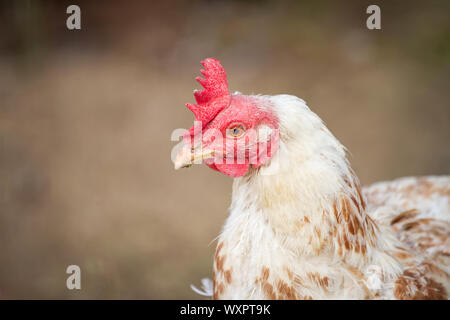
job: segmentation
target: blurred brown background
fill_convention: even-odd
[[[221,59],[228,72],[231,90],[245,93],[294,94],[306,100],[311,108],[323,118],[334,133],[350,150],[352,163],[363,184],[409,175],[448,174],[450,170],[450,106],[450,1],[313,1],[309,2],[243,1],[2,1],[0,7],[0,298],[111,298],[198,298],[188,286],[211,274],[214,241],[227,215],[232,179],[202,166],[175,172],[169,155],[176,142],[169,141],[172,130],[191,126],[194,117],[183,105],[193,101],[192,90],[200,86],[193,79],[199,72],[201,59],[211,56]],[[82,31],[66,30],[66,6],[78,3],[82,12]],[[67,291],[65,269],[70,264],[80,265],[82,272],[82,290]],[[367,6],[373,2],[381,6],[382,30],[372,31],[365,27]]]

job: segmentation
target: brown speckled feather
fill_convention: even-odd
[[[381,182],[363,189],[368,203],[368,210],[372,212],[372,216],[378,224],[390,225],[396,236],[404,246],[403,250],[395,254],[407,267],[395,283],[394,295],[398,299],[447,299],[450,286],[450,189],[450,176],[436,177],[431,176],[417,178],[403,178],[388,182]]]

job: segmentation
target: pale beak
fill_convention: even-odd
[[[203,160],[207,159],[214,158],[214,150],[205,149],[205,150],[200,149],[200,150],[195,149],[191,149],[188,145],[185,145],[178,153],[176,157],[174,166],[175,170],[182,168],[191,166],[194,163],[199,160]]]

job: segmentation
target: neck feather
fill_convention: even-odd
[[[352,283],[360,283],[355,297],[369,296],[368,289],[362,281],[361,273],[372,264],[384,265],[386,279],[399,272],[398,263],[387,253],[393,250],[395,240],[383,226],[379,226],[366,214],[366,205],[357,177],[347,161],[345,149],[329,131],[317,115],[310,111],[304,102],[296,97],[283,95],[269,98],[279,119],[280,137],[278,149],[270,161],[258,168],[251,168],[246,175],[234,180],[230,215],[219,238],[215,256],[213,276],[214,298],[292,298],[297,299],[308,297],[323,298],[328,296],[320,288],[329,286],[328,279],[337,278],[339,272]]]
[[[279,236],[285,246],[294,250],[298,253],[313,255],[332,250],[336,256],[365,256],[366,252],[377,245],[377,225],[365,212],[366,206],[359,182],[346,157],[345,149],[326,127],[318,116],[311,111],[302,100],[295,97],[282,95],[270,98],[280,121],[280,142],[278,151],[267,164],[257,169],[251,169],[246,176],[235,180],[233,187],[233,197],[232,210],[240,213],[246,211],[261,215],[270,226],[273,232]]]

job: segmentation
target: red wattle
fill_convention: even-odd
[[[215,164],[216,167],[215,170],[219,171],[224,174],[233,177],[241,177],[246,174],[249,168],[249,163],[244,163],[246,164]],[[211,165],[210,167],[214,169]]]

